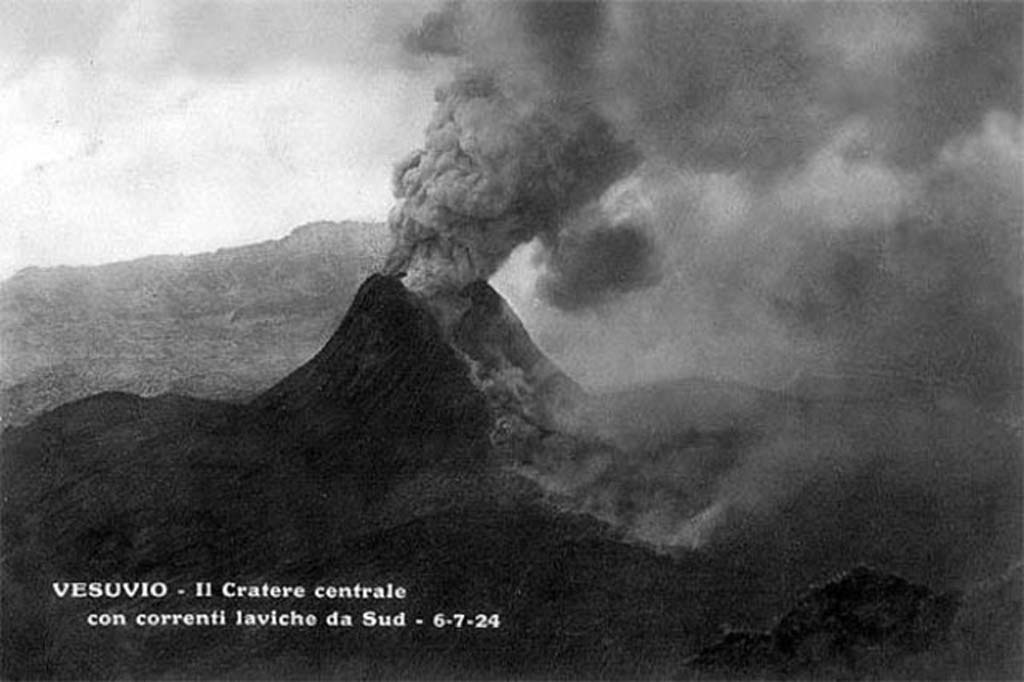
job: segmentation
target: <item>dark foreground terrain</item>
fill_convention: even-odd
[[[1021,670],[1019,546],[994,553],[988,579],[966,584],[954,566],[939,566],[906,579],[888,571],[918,565],[899,553],[902,542],[916,561],[927,546],[908,537],[933,522],[912,518],[874,528],[885,551],[866,556],[863,537],[823,553],[813,533],[833,533],[866,520],[865,507],[887,515],[900,506],[869,476],[835,505],[835,517],[821,523],[824,501],[793,500],[788,520],[749,518],[703,551],[667,551],[632,540],[614,527],[554,504],[534,483],[511,472],[493,440],[494,406],[471,380],[465,359],[443,336],[434,319],[396,279],[374,276],[364,283],[336,333],[311,361],[246,405],[168,395],[148,399],[125,393],[102,393],[52,410],[27,425],[5,430],[2,445],[3,516],[2,671],[5,679],[220,678],[619,678],[866,677],[1016,679]],[[268,612],[353,613],[353,627],[88,627],[86,614],[188,613],[214,610]],[[409,589],[406,600],[200,599],[191,590],[197,582],[294,585],[400,585]],[[57,599],[54,581],[165,581],[172,590],[166,598]],[[501,626],[481,629],[432,626],[436,613],[497,616]],[[1012,480],[990,502],[991,538],[1005,541],[1005,507],[1019,487]],[[424,626],[365,628],[357,625],[362,611],[423,618]],[[1006,451],[997,433],[990,448]]]

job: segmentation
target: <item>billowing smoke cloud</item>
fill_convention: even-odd
[[[390,272],[407,271],[406,286],[427,294],[456,291],[473,281],[489,279],[516,246],[540,235],[556,233],[561,221],[603,193],[607,186],[637,161],[631,146],[617,140],[609,124],[576,102],[547,101],[545,94],[512,96],[505,93],[497,76],[489,73],[471,73],[460,76],[451,86],[438,90],[438,109],[427,133],[426,145],[395,170],[395,193],[400,202],[389,219],[395,242],[386,268]]]
[[[1016,256],[1013,183],[1017,170],[997,148],[1004,143],[1019,151],[1021,7],[1015,4],[855,3],[630,3],[614,4],[526,3],[509,6],[467,5],[463,51],[478,63],[507,63],[516,73],[534,75],[557,93],[585,99],[614,123],[623,137],[637,140],[648,161],[603,198],[608,218],[591,221],[592,226],[635,225],[659,255],[663,278],[642,297],[631,297],[617,310],[604,306],[600,339],[589,332],[593,320],[572,320],[523,300],[520,308],[548,349],[573,348],[565,360],[576,374],[607,385],[698,370],[771,385],[797,373],[853,371],[916,374],[923,359],[890,359],[897,347],[874,332],[888,320],[938,313],[938,303],[920,308],[922,268],[961,270],[955,263],[998,256],[980,269],[1007,272]],[[540,256],[548,271],[518,264],[519,272],[539,279],[542,295],[561,274],[590,272],[572,261],[592,254],[590,248],[565,249],[556,257]],[[974,166],[954,172],[955,158],[973,144]],[[576,292],[569,308],[609,300]],[[951,204],[980,214],[951,217]],[[951,292],[933,298],[961,300],[956,284]],[[572,243],[583,244],[585,230],[575,229]],[[994,190],[988,205],[976,198]]]
[[[594,282],[602,290],[579,296],[570,288],[590,280],[578,276],[588,268],[566,261],[573,254],[592,258],[596,250],[619,244],[635,251],[634,258],[643,258],[645,234],[617,227],[561,240],[558,235],[563,224],[597,212],[590,204],[640,161],[634,145],[618,136],[587,95],[590,66],[604,23],[602,6],[590,3],[525,3],[507,6],[469,7],[453,1],[426,16],[421,26],[408,34],[404,43],[410,52],[429,55],[463,55],[454,83],[437,91],[438,109],[426,133],[426,144],[396,168],[394,190],[398,202],[389,221],[395,241],[385,270],[406,273],[405,285],[429,296],[455,292],[474,280],[489,279],[517,246],[539,237],[546,245],[562,244],[552,261],[573,279],[559,300],[598,300],[615,287]],[[620,287],[629,288],[647,276],[629,271],[644,265],[623,263]]]
[[[603,219],[595,209],[575,221],[556,236],[557,242],[545,259],[545,272],[537,284],[540,294],[553,305],[564,310],[577,310],[595,306],[620,294],[653,286],[661,278],[654,247],[644,228],[627,222],[622,223],[593,225],[592,221]]]
[[[577,492],[666,543],[702,544],[736,515],[779,515],[834,527],[821,537],[849,534],[851,547],[956,572],[971,563],[976,570],[996,552],[1015,550],[1019,534],[1022,359],[1022,214],[1021,32],[1024,8],[1018,3],[626,3],[602,5],[505,3],[463,5],[461,53],[474,64],[501,65],[518,75],[517,88],[544,91],[549,101],[584,101],[624,139],[634,140],[645,161],[629,172],[604,175],[596,207],[564,213],[561,230],[538,229],[531,253],[519,252],[495,278],[542,347],[576,378],[606,388],[695,375],[735,380],[777,390],[762,409],[744,401],[742,425],[698,390],[681,407],[657,392],[629,414],[660,416],[648,431],[662,438],[656,452],[631,450],[627,462],[582,462]],[[722,422],[755,440],[720,448],[672,430],[719,433]],[[861,513],[870,507],[895,516],[892,522]],[[710,451],[729,454],[707,465]],[[596,306],[597,315],[574,314]]]
[[[532,97],[561,103],[572,101],[613,121],[621,138],[636,140],[648,158],[697,174],[724,174],[768,187],[788,174],[796,174],[854,126],[860,130],[856,141],[841,153],[888,167],[912,171],[927,166],[950,140],[976,129],[991,110],[1020,113],[1021,7],[1002,3],[961,4],[615,3],[572,2],[450,3],[427,15],[420,27],[410,32],[405,45],[414,53],[461,56],[457,63],[502,76],[503,96],[516,101]],[[549,226],[525,231],[524,236],[553,233]],[[565,251],[554,263],[574,271]]]

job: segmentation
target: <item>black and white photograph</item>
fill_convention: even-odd
[[[1024,3],[987,0],[0,0],[0,680],[1024,680],[1024,54]]]

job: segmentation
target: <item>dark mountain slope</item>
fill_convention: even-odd
[[[417,438],[433,433],[456,437],[482,438],[490,422],[484,401],[468,377],[468,369],[442,337],[437,322],[396,279],[373,274],[359,290],[350,311],[335,334],[315,357],[251,403],[267,420],[300,420],[303,427],[323,431],[340,415],[356,420],[364,431]]]

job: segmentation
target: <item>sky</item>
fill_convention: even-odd
[[[419,143],[432,109],[440,64],[430,58],[409,59],[400,41],[431,7],[428,3],[200,2],[61,2],[17,0],[0,4],[0,200],[5,208],[0,224],[0,279],[28,265],[93,264],[162,253],[193,253],[283,236],[296,226],[313,220],[384,219],[392,202],[390,178],[393,164]]]

